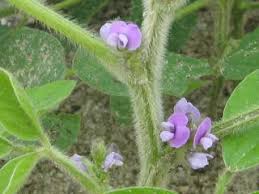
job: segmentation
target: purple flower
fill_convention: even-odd
[[[104,163],[103,167],[105,172],[109,171],[107,170],[111,168],[112,168],[113,165],[118,166],[122,166],[123,164],[123,157],[119,154],[115,152],[111,152],[111,153],[107,155],[105,160]]]
[[[213,143],[219,139],[214,135],[210,133],[212,125],[211,121],[212,120],[208,117],[204,119],[198,127],[198,128],[194,137],[193,146],[195,149],[198,144],[201,144],[205,150],[206,150],[211,147],[212,147]]]
[[[70,159],[75,166],[82,171],[86,172],[87,170],[87,166],[83,163],[82,158],[83,160],[82,156],[78,155],[79,154],[74,154],[74,155],[70,157]]]
[[[163,142],[167,142],[169,143],[171,147],[178,148],[184,145],[188,140],[190,136],[190,129],[186,126],[188,123],[188,117],[183,113],[173,113],[169,118],[167,122],[163,122],[162,125],[162,126],[165,130],[160,133],[160,137]]]
[[[203,168],[209,164],[208,159],[212,159],[213,157],[212,155],[205,153],[191,153],[190,157],[188,159],[189,162],[192,168],[192,169],[196,170],[197,169]]]
[[[183,113],[189,116],[190,116],[190,117],[194,123],[197,123],[200,119],[201,116],[199,111],[192,103],[188,102],[187,101],[185,98],[181,98],[176,104],[174,107],[174,112],[177,113]]]
[[[100,35],[103,40],[109,45],[113,47],[121,49],[125,49],[125,48],[131,51],[133,51],[139,48],[141,44],[142,38],[142,34],[139,28],[136,24],[131,23],[127,23],[123,21],[112,21],[114,22],[104,24],[101,28],[100,31]]]

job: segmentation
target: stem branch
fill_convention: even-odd
[[[57,150],[53,148],[49,148],[51,149],[46,149],[45,153],[48,158],[53,161],[62,169],[70,175],[86,189],[89,193],[94,194],[103,194],[104,192],[102,187],[103,186],[98,183],[91,177],[85,172],[80,171],[70,160],[70,159]]]
[[[224,194],[227,189],[228,184],[230,183],[233,177],[233,173],[225,169],[221,175],[219,176],[218,180],[214,194]]]

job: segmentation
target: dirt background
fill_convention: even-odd
[[[134,130],[133,127],[118,126],[112,117],[109,108],[109,97],[83,84],[79,84],[72,94],[60,107],[59,112],[77,113],[82,115],[82,125],[77,144],[72,147],[68,153],[70,156],[74,153],[87,156],[89,154],[91,142],[98,137],[104,139],[107,144],[116,143],[119,147],[123,156],[125,157],[125,165],[121,168],[111,170],[112,185],[118,187],[135,185],[136,177],[138,173],[138,160],[136,150]],[[216,157],[211,161],[209,166],[203,170],[199,171],[194,171],[180,167],[171,173],[170,188],[182,194],[212,194],[219,174],[224,165],[220,153],[221,149],[219,144],[213,151]],[[82,194],[85,192],[80,189],[79,185],[74,182],[49,161],[41,161],[33,171],[32,175],[27,183],[18,194]],[[199,13],[199,21],[186,46],[182,52],[190,56],[201,57],[208,57],[212,48],[213,18],[211,13],[207,10],[201,10]],[[228,194],[248,194],[255,190],[259,189],[259,168],[254,168],[236,175],[228,190]],[[107,19],[113,19],[120,16],[127,16],[130,11],[130,6],[129,2],[120,0],[113,0],[110,4],[101,11],[95,18],[90,27],[96,29]],[[209,95],[208,90],[210,85],[197,91],[186,97],[202,111],[205,116],[208,111]],[[234,87],[232,82],[227,82],[222,90],[221,100],[218,109],[219,119],[225,103]],[[253,12],[249,17],[248,23],[246,27],[247,31],[253,30],[259,23],[259,12]],[[170,97],[164,97],[164,105],[167,116],[170,112],[172,107],[177,99]],[[68,62],[71,57],[74,53],[68,53]]]

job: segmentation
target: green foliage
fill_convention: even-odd
[[[163,189],[158,188],[144,187],[132,187],[128,188],[125,188],[112,191],[106,193],[109,194],[134,194],[132,193],[137,194],[176,194],[176,192],[171,191]]]
[[[5,28],[0,31],[0,66],[8,70],[13,73],[18,80],[26,87],[36,86],[47,83],[52,81],[61,79],[64,77],[65,67],[65,61],[64,50],[59,41],[53,36],[45,32],[34,29],[24,27],[16,29]]]
[[[235,80],[240,80],[244,78],[247,75],[257,69],[259,69],[259,62],[258,64],[259,58],[259,29],[258,27],[255,31],[246,35],[241,39],[240,44],[238,48],[233,50],[226,58],[224,61],[223,66],[222,72],[226,79]]]
[[[106,5],[108,4],[109,0],[81,0],[81,2],[75,6],[69,9],[69,14],[71,15],[81,22],[88,23],[89,23],[92,18]]]
[[[110,106],[112,114],[118,124],[130,125],[132,122],[132,109],[131,105],[130,100],[128,97],[114,96],[110,96]]]
[[[95,140],[92,144],[91,151],[91,156],[96,166],[100,169],[102,169],[102,166],[105,159],[107,153],[106,148],[106,147],[103,140],[99,139]]]
[[[259,162],[259,122],[256,123],[248,124],[237,130],[242,131],[242,133],[233,134],[228,136],[224,138],[223,143],[223,155],[225,163],[231,171],[238,171],[246,169],[254,166],[258,164]],[[259,69],[245,78],[237,87],[232,94],[228,101],[224,110],[223,119],[224,120],[239,116],[242,116],[243,113],[246,113],[254,110],[259,109]],[[245,120],[250,118],[242,118]]]
[[[196,25],[198,19],[197,14],[198,13],[192,13],[181,19],[174,22],[172,28],[170,32],[169,39],[168,48],[170,51],[179,52],[183,47],[189,38],[193,30]]]
[[[17,193],[20,188],[22,187],[29,175],[39,159],[39,155],[36,154],[38,153],[28,153],[30,154],[23,155],[12,160],[7,163],[1,168],[0,173],[0,193],[5,194],[12,194]]]
[[[41,86],[28,89],[27,88],[27,92],[30,98],[31,99],[35,109],[39,112],[44,112],[57,107],[57,105],[70,95],[76,84],[76,82],[71,80],[63,80],[54,82]]]
[[[136,23],[140,26],[142,22],[143,18],[143,8],[142,1],[140,0],[131,0],[131,13],[130,20],[135,22]]]
[[[104,93],[109,95],[120,96],[127,96],[128,94],[127,90],[125,85],[115,79],[110,73],[106,71],[102,64],[93,56],[89,54],[86,50],[79,49],[76,54],[74,60],[74,66],[73,66],[76,73],[82,81],[83,81],[92,87]]]
[[[18,137],[26,140],[30,140],[39,138],[41,132],[41,128],[37,118],[36,113],[31,105],[28,97],[23,89],[17,83],[8,72],[0,68],[0,85],[1,89],[0,96],[0,122],[3,127],[10,133]]]
[[[1,137],[0,138],[0,158],[2,158],[8,155],[13,149],[12,143],[8,141],[8,140]]]
[[[77,142],[78,132],[79,134],[80,128],[80,116],[71,114],[57,114],[59,115],[53,114],[48,114],[43,117],[42,122],[44,127],[48,132],[53,139],[52,138],[52,143],[59,148],[59,149],[64,151],[69,149],[73,144]]]
[[[198,87],[203,83],[201,82],[200,82],[199,78],[206,75],[210,75],[212,74],[212,70],[209,65],[207,61],[197,59],[177,54],[173,53],[169,53],[166,59],[166,63],[164,68],[163,70],[162,83],[163,91],[165,94],[172,95],[179,97],[183,96],[186,92]]]

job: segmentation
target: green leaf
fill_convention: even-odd
[[[192,13],[183,18],[179,20],[176,20],[175,24],[174,22],[170,32],[169,39],[168,48],[170,51],[179,52],[183,47],[189,38],[193,30],[197,23],[198,17],[197,18],[197,13]]]
[[[187,91],[192,89],[192,87],[197,88],[198,85],[200,85],[199,78],[206,75],[210,75],[212,74],[212,70],[207,61],[197,59],[177,54],[173,53],[169,53],[166,59],[166,63],[164,68],[163,70],[162,83],[163,91],[165,94],[172,95],[179,97],[180,97],[186,93]]]
[[[120,96],[127,96],[128,94],[127,90],[125,85],[118,81],[109,73],[105,70],[105,69],[95,57],[89,54],[88,54],[86,50],[79,49],[75,55],[74,62],[74,69],[79,78],[90,86],[104,93],[109,95]]]
[[[39,156],[35,153],[28,153],[30,154],[23,155],[14,159],[10,161],[1,168],[0,173],[0,193],[3,194],[12,194],[17,193],[20,188],[22,187],[25,182],[39,159]]]
[[[130,100],[128,97],[114,96],[110,96],[110,104],[112,115],[113,115],[115,119],[118,124],[128,125],[132,124],[132,110]]]
[[[223,155],[226,166],[228,166],[231,171],[237,171],[244,170],[259,164],[259,120],[257,123],[249,124],[242,127],[243,128],[238,130],[243,132],[242,133],[234,134],[228,136],[223,139]],[[252,111],[259,108],[259,69],[245,78],[237,87],[232,94],[227,103],[225,107],[223,116],[223,120],[227,120],[234,117],[240,116],[244,113]]]
[[[0,158],[2,158],[8,155],[13,149],[12,143],[8,141],[8,140],[1,137],[0,138]]]
[[[76,18],[78,20],[85,23],[89,23],[93,17],[94,16],[105,6],[108,4],[109,0],[82,0],[80,3],[73,7],[69,9],[69,14]]]
[[[141,25],[143,18],[143,8],[142,1],[138,0],[131,0],[131,13],[130,20],[134,22],[139,25]]]
[[[171,191],[160,188],[144,187],[132,187],[128,188],[124,188],[112,191],[107,192],[106,194],[178,194],[175,192]]]
[[[251,194],[259,194],[259,191],[256,191]]]
[[[64,151],[69,149],[71,145],[75,144],[77,141],[78,134],[80,130],[80,116],[72,114],[60,114],[58,115],[54,114],[50,114],[43,117],[43,125],[44,127],[48,132],[52,138],[52,141],[55,146]]]
[[[0,66],[8,70],[13,73],[16,78],[26,87],[36,86],[51,82],[56,80],[63,79],[65,71],[65,61],[64,50],[60,43],[56,38],[49,34],[45,32],[34,29],[24,27],[15,30],[13,29],[7,28],[3,34],[1,33],[4,37],[1,41],[0,48]]]
[[[44,112],[54,108],[61,102],[71,94],[76,84],[76,82],[71,80],[60,80],[62,81],[58,81],[41,86],[28,89],[27,88],[27,92],[30,98],[31,99],[35,109],[39,112]]]
[[[28,97],[23,89],[17,83],[8,72],[0,68],[0,89],[1,87],[0,96],[0,122],[4,129],[5,129],[11,134],[23,139],[27,140],[31,140],[39,138],[41,131],[41,127],[38,121],[35,110],[34,110]]]
[[[242,40],[241,38],[240,44],[238,48],[233,50],[226,58],[224,61],[222,71],[225,78],[231,80],[240,80],[244,78],[247,75],[257,69],[259,69],[259,62],[258,64],[259,58],[259,28],[257,28],[254,32],[246,34]]]

